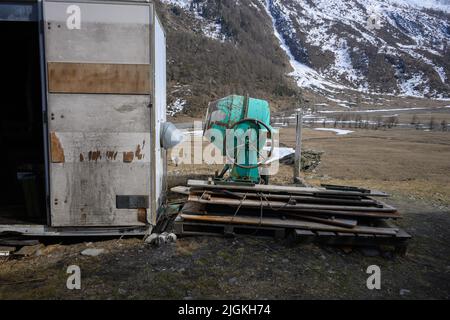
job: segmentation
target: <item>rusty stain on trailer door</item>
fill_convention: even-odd
[[[127,3],[54,1],[44,0],[45,51],[47,68],[48,129],[51,143],[50,186],[51,226],[133,226],[146,224],[144,217],[149,213],[152,194],[151,190],[152,146],[151,104],[152,98],[151,35],[153,15],[153,4],[134,2]],[[141,78],[148,75],[149,79]]]

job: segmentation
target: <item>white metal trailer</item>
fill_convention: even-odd
[[[1,64],[11,66],[6,68],[13,80],[9,92],[5,92],[9,106],[21,125],[12,128],[1,121],[2,150],[7,153],[8,160],[0,163],[5,179],[2,183],[4,191],[0,203],[0,233],[15,232],[31,235],[105,235],[141,233],[149,232],[156,223],[158,214],[164,208],[166,187],[166,151],[161,145],[161,128],[166,119],[166,47],[164,30],[156,14],[154,4],[148,1],[92,1],[40,0],[36,1],[15,1],[0,4],[0,34],[10,35],[10,44],[1,58]],[[16,148],[22,139],[36,148]],[[26,96],[17,103],[14,97]],[[23,151],[28,155],[21,159]],[[27,46],[23,42],[35,44]]]

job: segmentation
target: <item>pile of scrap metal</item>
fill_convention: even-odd
[[[323,185],[319,188],[267,185],[217,184],[212,179],[208,181],[189,180],[187,187],[174,187],[171,191],[187,195],[188,199],[175,220],[174,227],[177,235],[217,235],[252,234],[271,235],[277,237],[293,237],[303,241],[319,242],[331,244],[376,246],[383,245],[392,246],[400,252],[404,252],[409,235],[401,229],[390,224],[390,220],[394,220],[401,217],[395,208],[377,199],[388,195],[382,192],[358,188],[328,185]]]
[[[410,236],[398,228],[388,224],[387,220],[400,218],[399,212],[394,208],[374,198],[385,197],[385,193],[352,187],[326,185],[319,188],[269,185],[270,172],[266,166],[270,161],[275,142],[276,129],[270,125],[270,108],[267,101],[253,98],[233,95],[220,99],[209,104],[203,135],[220,150],[228,159],[222,171],[206,181],[188,180],[187,187],[176,187],[171,190],[189,196],[174,222],[175,232],[180,236],[192,234],[223,234],[230,235],[242,233],[251,234],[269,233],[278,237],[292,237],[307,241],[316,241],[336,244],[355,245],[378,245],[383,244],[392,245],[399,251],[404,251]],[[270,148],[268,155],[262,154],[265,148]],[[270,141],[270,147],[265,147]]]

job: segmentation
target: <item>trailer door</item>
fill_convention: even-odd
[[[133,226],[146,224],[151,202],[151,117],[152,94],[151,39],[153,5],[145,2],[57,1],[43,0],[45,52],[47,83],[48,124],[50,147],[50,202],[52,226]]]

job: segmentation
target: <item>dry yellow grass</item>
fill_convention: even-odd
[[[303,131],[303,148],[323,151],[321,165],[313,172],[303,174],[307,182],[314,185],[322,183],[344,184],[379,189],[390,192],[437,201],[442,204],[450,205],[450,132],[427,132],[409,129],[368,130],[358,129],[350,129],[356,131],[348,135],[338,136],[332,132],[317,131],[306,127]],[[212,176],[216,170],[220,170],[222,165],[189,165],[184,164],[176,167],[169,160],[169,174],[172,178],[172,184],[180,184],[188,178],[201,178],[208,175]],[[271,183],[278,184],[284,184],[292,182],[293,170],[291,166],[281,165],[278,174],[272,177]],[[290,147],[295,147],[295,128],[281,128],[280,133],[280,143]]]

